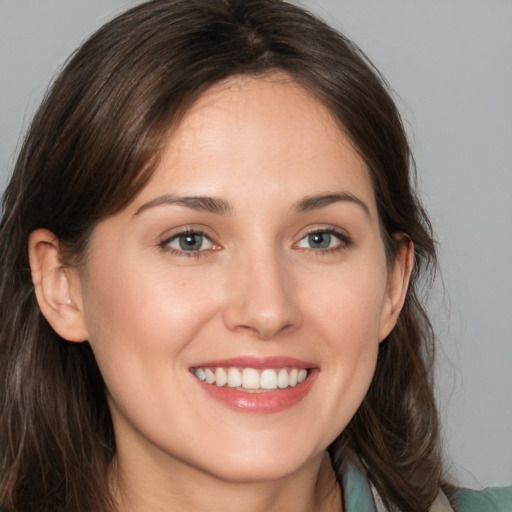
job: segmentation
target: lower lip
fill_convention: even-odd
[[[265,414],[276,413],[290,408],[297,404],[304,399],[311,389],[319,371],[312,370],[304,381],[298,385],[281,390],[280,389],[260,392],[245,392],[234,388],[224,387],[219,387],[196,379],[198,383],[207,394],[215,400],[232,409],[239,412],[252,413],[261,413]]]

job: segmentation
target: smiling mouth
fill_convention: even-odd
[[[241,391],[254,392],[281,390],[295,387],[305,381],[309,375],[309,369],[292,367],[259,369],[247,367],[243,368],[237,367],[197,367],[191,369],[192,373],[201,381],[217,387],[224,387],[233,388]]]

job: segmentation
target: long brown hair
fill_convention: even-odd
[[[354,44],[306,11],[281,0],[155,0],[134,8],[100,28],[74,55],[51,87],[29,129],[3,200],[3,216],[0,231],[0,509],[7,511],[112,511],[107,475],[116,447],[103,381],[88,343],[67,343],[53,331],[38,309],[29,268],[27,242],[30,231],[44,226],[58,236],[63,250],[63,264],[78,264],[86,251],[89,236],[98,222],[126,206],[150,178],[168,133],[199,94],[218,81],[235,74],[258,75],[283,71],[318,98],[330,111],[368,165],[373,182],[388,259],[394,258],[393,233],[406,232],[415,246],[414,269],[405,305],[394,330],[380,346],[375,375],[367,396],[352,421],[329,448],[336,472],[349,451],[359,455],[369,478],[386,502],[408,511],[426,511],[439,490],[442,469],[438,449],[438,423],[431,382],[434,341],[431,326],[418,297],[418,287],[426,273],[435,267],[435,249],[429,221],[412,188],[414,166],[401,120],[383,77]]]

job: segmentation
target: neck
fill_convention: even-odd
[[[152,464],[132,465],[119,453],[113,470],[114,493],[117,503],[117,512],[140,512],[150,510],[154,512],[219,512],[241,509],[247,512],[342,512],[341,495],[328,456],[324,453],[311,460],[303,467],[294,473],[275,481],[241,482],[226,481],[184,464],[177,463],[181,467],[151,468]]]

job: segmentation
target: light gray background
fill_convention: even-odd
[[[411,136],[420,175],[421,194],[432,216],[440,246],[441,267],[445,293],[439,283],[433,296],[431,310],[441,343],[438,365],[438,387],[449,471],[464,485],[512,485],[512,332],[512,255],[512,0],[303,0],[302,5],[310,8],[355,40],[390,81]],[[0,0],[0,188],[4,188],[20,137],[54,73],[81,41],[114,14],[140,2],[116,0]]]

